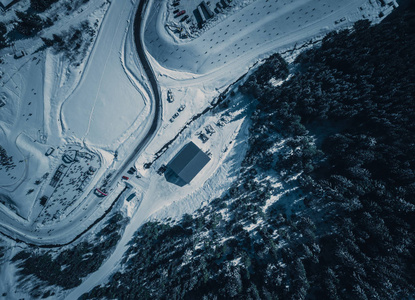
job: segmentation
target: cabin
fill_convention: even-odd
[[[188,185],[192,180],[203,168],[210,160],[210,157],[206,154],[198,147],[192,142],[187,143],[171,161],[168,165],[169,170],[170,170],[182,180]]]

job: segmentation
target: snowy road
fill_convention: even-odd
[[[110,184],[110,186],[114,184],[125,171],[129,168],[131,164],[150,141],[151,141],[160,125],[162,102],[160,95],[160,90],[153,70],[149,62],[145,52],[142,37],[142,21],[143,13],[137,13],[134,22],[134,28],[133,32],[134,36],[136,49],[138,56],[149,81],[152,89],[154,100],[152,104],[154,105],[154,112],[152,116],[151,126],[146,134],[139,144],[135,148],[134,150],[124,162],[117,174],[118,175],[113,176],[113,180]],[[146,6],[147,0],[141,0],[137,8],[137,12],[144,12]]]
[[[91,135],[98,139],[105,138],[107,143],[112,138],[110,133],[124,133],[131,124],[125,124],[125,119],[136,120],[143,110],[144,105],[143,92],[138,86],[141,82],[133,82],[124,68],[125,61],[123,56],[126,40],[132,38],[128,34],[137,4],[127,0],[117,1],[117,5],[111,5],[105,17],[96,42],[88,60],[86,68],[79,84],[72,94],[68,96],[61,112],[66,121],[81,130],[77,133],[84,139],[88,147],[92,141],[87,137]],[[78,204],[72,207],[72,212],[54,224],[45,225],[34,223],[30,220],[20,218],[11,212],[0,211],[0,227],[2,232],[9,237],[29,244],[58,246],[69,242],[80,233],[84,232],[108,210],[122,190],[125,185],[119,185],[120,176],[113,176],[113,190],[110,196],[103,198],[97,198],[91,190]],[[157,129],[160,99],[156,83],[153,75],[151,84],[154,89],[153,93],[159,105],[150,104],[145,113],[138,122],[141,130],[136,139],[139,144],[124,163],[123,168],[116,168],[121,173],[136,156],[137,152],[145,146],[151,139],[152,135]],[[95,135],[96,126],[101,126],[99,135]],[[115,99],[111,98],[116,94],[119,98]],[[96,117],[103,113],[102,119]],[[147,70],[151,70],[147,61]],[[102,107],[103,105],[108,103],[109,107]],[[39,75],[37,79],[43,79]],[[66,130],[71,131],[69,126]],[[152,73],[148,72],[150,77]]]

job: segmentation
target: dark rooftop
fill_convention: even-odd
[[[190,142],[182,148],[178,154],[171,161],[168,166],[177,176],[187,183],[190,183],[191,181],[202,169],[210,160],[209,156],[207,155],[192,142]]]

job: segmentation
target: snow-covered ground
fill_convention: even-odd
[[[119,145],[132,130],[128,130],[133,126],[135,130],[142,121],[141,113],[147,114],[143,111],[145,104],[145,97],[130,81],[121,63],[124,40],[128,29],[132,14],[133,6],[130,1],[117,1],[116,5],[112,5],[101,29],[105,34],[99,35],[79,84],[75,91],[68,96],[62,107],[61,112],[65,134],[79,138],[88,145],[99,146],[106,149],[115,150],[113,145]]]
[[[93,222],[92,214],[96,211],[98,216],[110,205],[112,197],[108,197],[104,206],[99,204],[104,200],[95,196],[91,191],[98,179],[104,177],[108,168],[112,170],[129,154],[129,149],[141,139],[144,134],[152,107],[149,103],[148,89],[136,57],[131,54],[135,51],[130,23],[134,16],[136,4],[129,1],[120,1],[115,5],[108,6],[108,2],[96,0],[90,2],[76,14],[77,18],[68,18],[70,22],[60,21],[42,32],[42,36],[48,37],[55,33],[59,33],[87,19],[91,24],[103,22],[98,31],[98,37],[80,66],[74,66],[61,54],[48,50],[35,52],[42,43],[39,38],[16,41],[15,49],[25,49],[27,55],[17,60],[13,59],[11,48],[7,48],[0,52],[5,63],[1,67],[1,95],[7,104],[0,109],[0,130],[2,141],[2,146],[12,158],[16,166],[10,169],[1,169],[0,192],[4,205],[0,205],[0,212],[2,224],[7,232],[21,237],[30,236],[35,240],[44,239],[43,235],[52,235],[56,227],[51,220],[62,223],[61,229],[75,221],[75,217]],[[68,192],[65,198],[79,198],[75,206],[79,212],[74,211],[73,203],[66,202],[67,208],[58,198],[58,194],[53,194],[48,203],[61,202],[60,207],[56,206],[53,211],[72,211],[72,220],[65,214],[60,214],[60,219],[47,212],[51,217],[48,223],[51,228],[39,229],[38,223],[39,201],[44,196],[50,196],[46,191],[58,166],[63,163],[62,158],[63,150],[70,144],[77,145],[83,151],[99,157],[101,161],[95,180],[91,180],[81,198],[79,191]],[[68,183],[75,182],[79,179],[76,172],[68,172]],[[69,240],[77,234],[58,234],[62,240]],[[49,148],[56,149],[50,156],[45,155]]]
[[[154,114],[154,105],[149,86],[135,49],[132,24],[139,1],[119,0],[108,3],[101,0],[90,0],[87,5],[68,18],[63,17],[41,34],[48,37],[86,19],[92,24],[98,22],[98,35],[80,66],[73,66],[61,55],[49,50],[35,52],[42,44],[39,38],[16,41],[16,49],[25,49],[27,55],[17,60],[13,58],[11,48],[0,50],[0,57],[5,61],[0,66],[0,99],[6,99],[6,105],[0,108],[0,142],[17,165],[11,170],[0,169],[0,193],[6,204],[0,204],[0,230],[10,236],[35,244],[55,244],[68,242],[104,213],[124,187],[120,177],[116,179],[108,198],[98,198],[93,194],[94,187],[99,186],[105,177],[118,172],[118,168],[145,135]],[[74,299],[106,279],[116,268],[134,232],[148,219],[178,218],[184,213],[193,211],[226,189],[238,172],[240,162],[246,149],[246,138],[249,122],[244,118],[247,99],[239,96],[232,100],[230,122],[224,126],[216,125],[221,116],[209,112],[190,124],[148,170],[143,168],[144,163],[153,161],[156,153],[178,133],[192,117],[202,112],[224,90],[258,61],[277,51],[287,51],[308,41],[320,38],[329,31],[350,26],[354,21],[364,18],[379,22],[379,11],[390,12],[390,6],[382,7],[374,0],[339,1],[335,0],[279,0],[233,1],[240,4],[236,9],[225,11],[209,22],[195,39],[178,39],[164,26],[171,15],[171,7],[167,0],[149,0],[146,9],[143,41],[147,55],[156,75],[163,99],[160,127],[155,136],[134,163],[142,178],[133,177],[128,181],[138,195],[133,201],[125,203],[124,208],[132,218],[115,252],[102,267],[66,298]],[[62,155],[69,145],[99,158],[98,169],[87,187],[78,195],[67,211],[64,206],[51,208],[54,212],[63,211],[58,217],[44,222],[39,222],[40,207],[38,203],[62,161]],[[174,185],[155,172],[163,164],[167,164],[183,145],[190,140],[212,155],[212,159],[190,184],[183,187]],[[196,135],[210,125],[215,131],[205,144]],[[172,91],[175,101],[170,103],[166,101],[168,89]],[[51,146],[56,150],[51,156],[44,155]],[[67,198],[73,198],[75,192],[68,191]],[[43,179],[39,185],[33,183]]]
[[[214,198],[219,196],[228,188],[230,183],[235,179],[239,172],[240,165],[247,147],[247,141],[249,121],[245,118],[246,114],[242,109],[247,108],[249,99],[240,96],[232,101],[235,105],[234,113],[228,124],[222,127],[213,125],[216,131],[205,144],[194,134],[202,130],[206,124],[215,124],[219,118],[213,114],[208,114],[200,119],[184,131],[182,135],[152,168],[145,173],[143,178],[130,181],[135,190],[140,192],[142,199],[134,199],[141,202],[138,210],[130,212],[131,218],[130,224],[126,228],[125,232],[114,253],[103,265],[98,271],[92,274],[87,279],[80,287],[75,289],[64,298],[67,299],[76,299],[102,281],[115,270],[128,247],[128,243],[138,228],[145,222],[151,220],[161,220],[169,218],[179,219],[183,214],[194,211]],[[157,169],[162,165],[170,161],[180,148],[190,140],[204,150],[211,150],[212,159],[205,167],[192,181],[189,185],[181,187],[167,181],[164,176],[156,173]],[[128,210],[129,204],[125,203]]]
[[[174,43],[171,35],[164,29],[165,19],[171,10],[164,1],[153,1],[151,12],[145,34],[146,43],[149,54],[153,56],[161,66],[169,70],[185,71],[198,74],[206,74],[221,68],[228,71],[232,69],[239,74],[261,56],[304,42],[338,28],[344,27],[359,19],[365,18],[377,20],[381,7],[376,1],[360,0],[343,1],[331,0],[257,0],[230,15],[225,15],[217,21],[216,26],[212,26],[197,38],[188,41],[182,40],[180,44]],[[216,2],[211,0],[212,5]]]

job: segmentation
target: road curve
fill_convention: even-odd
[[[143,17],[145,6],[149,0],[141,0],[138,6],[134,21],[133,28],[134,40],[138,56],[142,64],[143,68],[150,83],[154,98],[154,103],[155,107],[154,114],[151,125],[147,133],[140,143],[135,148],[127,159],[123,163],[118,172],[113,177],[109,185],[111,186],[120,180],[121,174],[125,172],[131,163],[147,145],[152,139],[158,128],[161,115],[161,111],[162,103],[160,95],[160,90],[158,86],[154,72],[148,60],[144,50],[144,44],[141,35]],[[82,236],[103,219],[113,208],[125,189],[124,189],[115,199],[108,209],[88,227],[68,242],[60,244],[39,244],[32,242],[24,241],[22,238],[14,237],[1,230],[0,233],[1,234],[17,242],[25,243],[30,246],[44,248],[57,248],[71,244]]]
[[[116,175],[112,179],[109,185],[111,187],[113,183],[119,180],[121,175],[138,155],[152,139],[159,126],[159,122],[161,118],[161,111],[162,103],[160,95],[160,90],[157,83],[156,77],[147,57],[145,53],[143,40],[141,37],[141,31],[143,28],[143,19],[144,9],[148,1],[149,0],[141,0],[138,6],[133,26],[133,32],[136,49],[144,70],[149,81],[153,92],[155,108],[154,117],[150,128],[143,140],[139,143],[131,154],[123,163]]]

